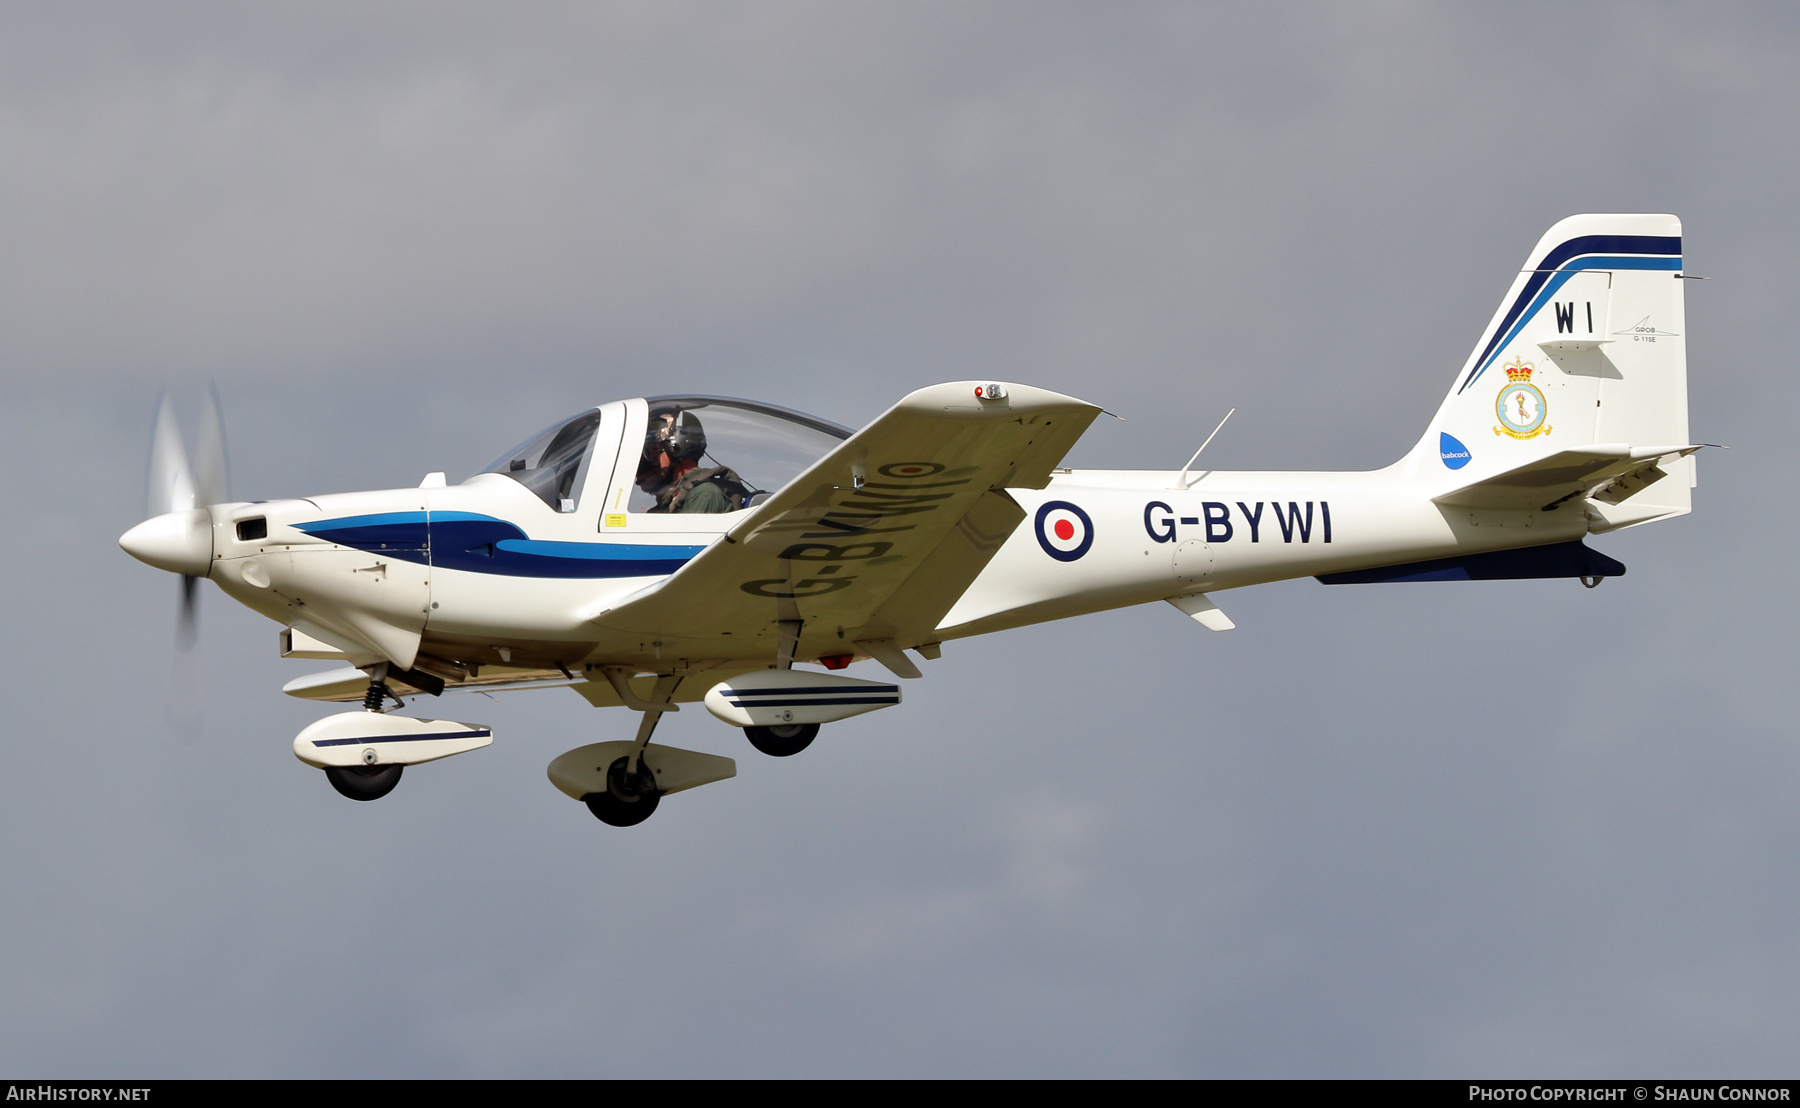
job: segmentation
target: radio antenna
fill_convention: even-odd
[[[1235,406],[1225,416],[1182,468],[1175,488],[1184,490],[1188,488],[1188,474],[1193,464],[1235,412]]]

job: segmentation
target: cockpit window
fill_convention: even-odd
[[[568,514],[576,510],[601,418],[600,409],[591,409],[552,426],[499,457],[481,472],[501,473],[523,484],[554,510]]]
[[[630,511],[665,513],[723,513],[752,506],[786,484],[854,433],[836,424],[777,406],[730,398],[665,396],[648,398],[649,415],[629,506]]]

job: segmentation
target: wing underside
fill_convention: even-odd
[[[569,671],[504,667],[483,667],[479,674],[444,683],[442,691],[487,693],[554,688],[571,688],[597,707],[618,707],[625,703],[604,673],[596,667],[579,668]],[[282,690],[289,695],[305,699],[341,703],[362,702],[369,683],[369,674],[362,670],[348,666],[306,675],[288,682]],[[673,698],[677,703],[701,701],[710,685],[753,667],[713,667],[704,670],[705,680],[682,681]],[[404,677],[390,675],[387,682],[394,693],[405,699],[429,694],[429,690],[411,685]],[[650,697],[655,680],[654,675],[626,677],[629,686],[639,699]]]

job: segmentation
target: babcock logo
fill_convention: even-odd
[[[1057,561],[1069,562],[1077,560],[1087,553],[1093,542],[1092,519],[1079,507],[1066,501],[1048,501],[1039,508],[1034,521],[1037,538],[1044,552]]]
[[[1471,461],[1471,455],[1467,447],[1456,438],[1447,433],[1440,433],[1440,457],[1446,467],[1452,470],[1460,469]]]

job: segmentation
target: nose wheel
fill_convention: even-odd
[[[611,764],[607,772],[606,791],[586,794],[582,798],[596,818],[611,826],[630,826],[643,822],[656,810],[661,796],[650,768],[639,759],[640,769],[635,773],[630,772],[629,765],[632,758],[620,757]]]
[[[764,754],[776,757],[788,757],[799,753],[808,747],[820,730],[820,724],[791,724],[775,726],[747,726],[742,729],[752,746]]]

